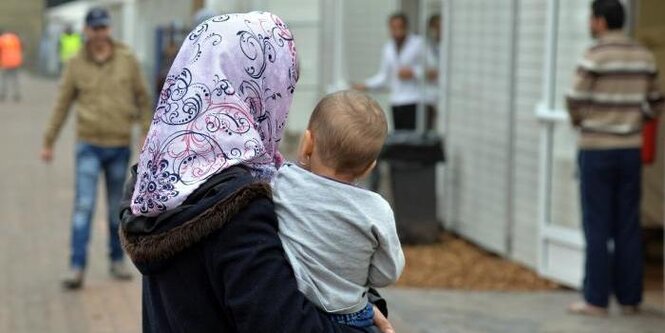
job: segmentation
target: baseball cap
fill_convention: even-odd
[[[85,18],[85,25],[93,28],[98,27],[107,27],[111,24],[110,16],[107,10],[103,8],[98,7],[90,10],[87,14]]]

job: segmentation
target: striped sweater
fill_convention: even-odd
[[[579,64],[573,89],[567,96],[568,111],[573,125],[579,128],[581,133],[579,143],[580,149],[600,149],[639,148],[642,144],[641,130],[644,120],[658,117],[665,105],[665,99],[658,86],[658,74],[654,57],[649,51],[619,32],[610,32],[601,37],[596,44],[589,49]]]

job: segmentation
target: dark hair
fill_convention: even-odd
[[[428,27],[431,27],[436,21],[440,21],[441,17],[441,15],[439,14],[435,14],[431,16],[430,17],[428,21]]]
[[[625,20],[625,14],[623,6],[618,0],[594,0],[592,4],[592,13],[593,17],[598,18],[604,18],[607,24],[608,29],[615,30],[623,28]]]
[[[388,130],[385,115],[378,103],[371,97],[363,93],[351,90],[344,90],[325,96],[316,106],[310,118],[308,128],[312,133],[315,144],[315,149],[319,151],[324,164],[333,169],[358,176],[368,168],[377,158],[383,146]]]
[[[407,27],[409,26],[409,21],[407,15],[403,12],[397,12],[390,15],[388,21],[389,23],[393,21],[394,20],[401,20],[406,28]]]

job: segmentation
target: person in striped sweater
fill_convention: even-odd
[[[625,19],[624,9],[618,0],[594,0],[591,5],[592,13],[590,24],[592,35],[598,40],[585,54],[578,67],[574,86],[567,98],[568,111],[573,125],[579,130],[579,162],[583,226],[586,242],[586,259],[582,301],[570,305],[569,309],[572,313],[588,315],[606,315],[610,293],[614,293],[625,314],[636,313],[642,300],[642,284],[643,272],[640,222],[641,164],[642,128],[644,120],[659,116],[664,106],[664,97],[659,89],[656,63],[653,54],[626,36],[622,30]],[[608,247],[609,240],[613,242],[612,251]]]

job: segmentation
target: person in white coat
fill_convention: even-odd
[[[374,91],[387,88],[391,94],[390,100],[394,130],[412,130],[416,128],[416,115],[417,105],[424,101],[424,89],[423,85],[425,73],[424,66],[425,59],[423,55],[425,51],[425,43],[422,37],[409,33],[407,16],[402,13],[397,13],[390,16],[388,22],[391,40],[385,44],[383,48],[381,64],[378,73],[364,82],[353,84],[354,88],[363,91]]]

